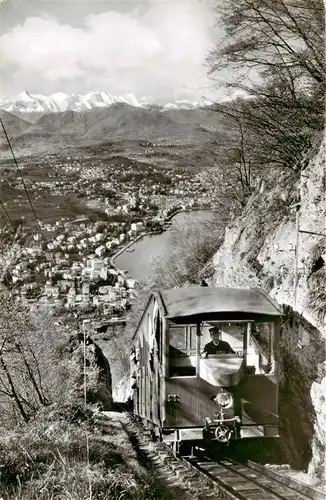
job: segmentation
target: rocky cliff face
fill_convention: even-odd
[[[325,229],[325,142],[319,147],[321,141],[306,161],[307,165],[299,177],[293,172],[267,174],[265,180],[260,182],[241,216],[226,230],[224,243],[213,259],[215,269],[214,284],[218,286],[250,287],[261,286],[283,305],[287,315],[282,327],[282,355],[283,367],[280,391],[281,445],[281,455],[294,466],[304,468],[309,467],[310,473],[320,475],[325,467],[325,387],[326,383],[325,356],[325,331],[323,327],[325,308],[325,238],[316,233],[323,233]],[[298,445],[298,435],[303,437]],[[297,214],[298,202],[301,208]]]
[[[86,338],[85,354],[86,362],[86,399],[88,403],[97,404],[104,410],[108,410],[112,409],[113,400],[112,397],[112,384],[110,366],[107,359],[98,345],[87,335]],[[83,401],[84,397],[84,338],[83,334],[77,334],[71,336],[66,344],[63,348],[64,352],[62,357],[64,366],[63,368],[69,380],[65,380],[68,388],[66,398],[66,402],[73,401]]]

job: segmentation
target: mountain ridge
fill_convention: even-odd
[[[189,165],[194,166],[203,162],[209,165],[214,161],[211,155],[211,150],[215,141],[220,139],[221,134],[225,128],[225,117],[211,107],[203,108],[164,110],[154,105],[148,108],[135,107],[124,103],[117,103],[111,106],[103,108],[96,108],[80,112],[69,110],[62,112],[46,113],[20,114],[9,113],[0,109],[6,131],[17,156],[29,156],[35,154],[47,154],[83,146],[90,147],[107,143],[115,143],[124,144],[123,149],[127,149],[129,154],[151,157],[155,157],[155,161],[165,158],[168,163],[175,163],[181,166]],[[3,156],[9,159],[10,153],[4,135],[0,139],[0,149]],[[142,147],[142,143],[150,145]]]
[[[152,106],[157,106],[162,109],[170,110],[175,109],[192,109],[201,106],[208,106],[213,103],[207,100],[197,101],[178,100],[161,105],[155,104],[151,98],[137,97],[131,93],[124,95],[115,96],[105,92],[92,91],[85,94],[67,94],[62,92],[58,92],[51,94],[41,94],[24,91],[12,99],[4,99],[0,104],[0,109],[10,112],[28,113],[32,112],[47,113],[54,113],[63,112],[69,110],[80,112],[98,108],[106,108],[118,103],[123,103],[138,108],[148,108]]]

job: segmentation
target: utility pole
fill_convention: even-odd
[[[296,309],[297,295],[298,273],[298,269],[299,247],[299,230],[300,212],[301,204],[297,203],[295,207],[296,209],[296,236],[295,251],[295,255],[294,276],[294,286],[293,307],[294,313]]]
[[[296,208],[295,238],[295,247],[291,243],[289,250],[285,250],[279,249],[279,244],[277,243],[274,245],[277,252],[289,252],[293,251],[295,259],[294,262],[294,274],[293,297],[293,305],[292,303],[293,313],[296,309],[297,295],[298,273],[299,251],[299,235],[300,231],[299,227],[300,217],[300,211],[301,203],[295,203],[289,207],[291,209]]]
[[[84,350],[83,348],[84,366],[84,399],[85,409],[87,405],[87,374],[86,351],[86,345],[87,327],[89,327],[90,321],[88,320],[84,320],[83,323],[83,344]],[[86,435],[86,455],[87,467],[89,486],[89,500],[92,500],[92,487],[90,471],[89,450],[89,441],[87,429],[85,433]]]
[[[83,358],[84,364],[83,362],[84,372],[84,403],[86,407],[87,401],[87,379],[86,360],[86,328],[84,324],[83,326],[83,350]]]

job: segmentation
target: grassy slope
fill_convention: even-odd
[[[87,337],[86,342],[87,388],[87,399],[91,404],[85,405],[83,401],[83,335],[74,335],[60,346],[60,360],[57,365],[59,391],[50,406],[42,406],[26,424],[18,426],[14,420],[0,428],[0,499],[5,500],[82,500],[90,497],[94,500],[117,499],[141,500],[159,498],[172,499],[172,495],[165,490],[152,473],[148,471],[139,459],[137,443],[125,431],[121,421],[126,421],[126,417],[120,414],[111,412],[99,412],[100,408],[111,408],[111,378],[109,364],[98,347]]]
[[[164,498],[168,500],[172,497],[139,462],[136,453],[118,419],[114,414],[104,417],[90,409],[82,406],[49,407],[23,430],[18,430],[0,436],[0,496],[5,500],[46,500],[54,498],[58,500],[78,500],[90,498],[90,486],[93,500],[117,499],[143,500],[153,498]],[[89,466],[86,458],[87,438],[89,451]]]

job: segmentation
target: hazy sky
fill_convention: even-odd
[[[36,93],[66,92],[85,93],[91,90],[106,91],[115,95],[133,93],[138,96],[151,96],[158,102],[185,98],[195,100],[205,96],[212,97],[208,89],[207,69],[204,64],[207,52],[221,36],[220,30],[214,26],[215,20],[212,11],[215,1],[201,0],[138,1],[52,0],[1,0],[1,94],[11,97],[24,90]]]

